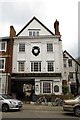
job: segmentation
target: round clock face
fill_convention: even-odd
[[[40,48],[38,46],[34,46],[32,49],[33,56],[34,55],[36,56],[39,55],[40,51]]]

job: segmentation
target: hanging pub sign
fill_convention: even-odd
[[[34,46],[32,49],[33,56],[34,55],[36,56],[39,55],[40,51],[40,48],[38,46]]]

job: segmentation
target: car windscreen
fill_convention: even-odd
[[[80,99],[80,95],[77,95],[77,96],[72,99]]]
[[[5,99],[13,99],[11,96],[3,94],[2,97]]]

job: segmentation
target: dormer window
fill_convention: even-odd
[[[39,36],[39,29],[29,29],[29,36],[35,36],[33,37],[38,36]]]

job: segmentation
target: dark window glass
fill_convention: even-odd
[[[54,87],[54,92],[59,92],[59,87],[60,86],[56,85]]]

